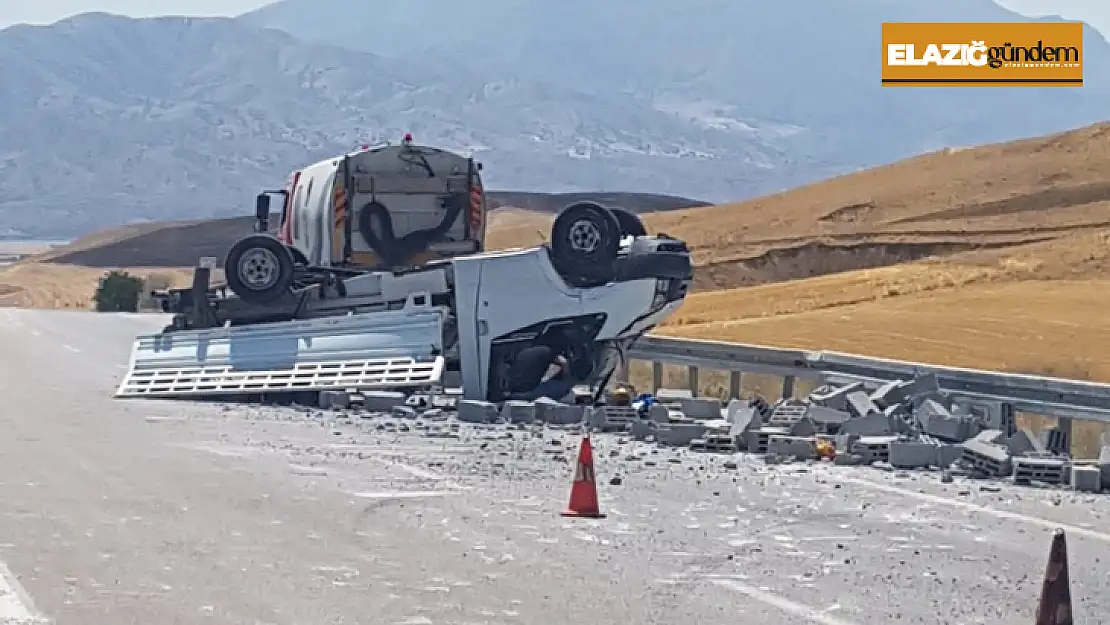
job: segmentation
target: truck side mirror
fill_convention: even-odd
[[[265,193],[261,193],[256,196],[256,224],[258,232],[265,232],[269,230],[270,199],[269,195]]]

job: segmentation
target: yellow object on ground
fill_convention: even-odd
[[[830,441],[819,439],[816,443],[816,449],[818,457],[822,459],[828,459],[830,460],[835,458],[836,454],[835,446]]]

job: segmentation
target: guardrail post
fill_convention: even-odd
[[[688,366],[687,370],[688,386],[692,396],[697,397],[698,395],[698,368],[695,366]]]
[[[742,380],[740,371],[730,371],[729,394],[729,399],[737,399],[740,397],[741,389],[741,382]]]
[[[653,394],[657,393],[662,386],[663,374],[663,365],[659,362],[652,362],[652,392]]]
[[[786,376],[783,378],[782,391],[782,398],[784,399],[793,398],[795,386],[795,376]]]

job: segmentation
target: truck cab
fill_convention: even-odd
[[[408,133],[399,145],[368,146],[344,156],[321,161],[293,173],[285,190],[262,192],[256,206],[259,231],[268,230],[272,196],[281,196],[281,215],[276,237],[291,249],[299,263],[307,266],[375,270],[392,270],[422,266],[426,263],[484,251],[488,205],[480,173],[481,164],[468,157],[447,150],[415,144]]]

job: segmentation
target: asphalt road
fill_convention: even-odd
[[[1110,498],[971,481],[941,484],[934,473],[896,473],[822,465],[766,465],[754,458],[699,455],[595,435],[598,476],[606,520],[563,519],[578,434],[554,430],[463,427],[454,439],[428,435],[443,424],[326,414],[313,410],[114,400],[110,396],[123,372],[132,335],[162,327],[159,317],[0,310],[0,623],[150,624],[500,624],[593,623],[886,625],[900,623],[1011,625],[1031,621],[1053,526],[1067,527],[1077,623],[1106,622],[1110,614]]]

